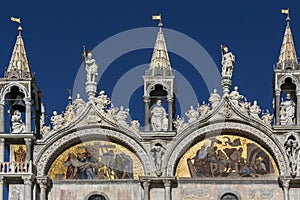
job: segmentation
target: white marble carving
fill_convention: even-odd
[[[231,78],[232,77],[233,67],[234,69],[235,56],[230,52],[229,51],[227,46],[223,45],[222,46],[222,77],[227,77]]]
[[[22,120],[21,112],[17,110],[15,110],[11,118],[12,129],[11,133],[21,133],[25,131],[25,125],[23,121]]]
[[[86,119],[86,122],[89,124],[96,124],[100,122],[101,120],[101,118],[97,115],[95,111],[91,111],[91,114],[90,112]]]
[[[233,91],[230,93],[229,97],[234,105],[238,106],[239,105],[239,101],[243,98],[243,96],[239,94],[238,90],[238,86],[235,86]]]
[[[157,100],[156,105],[151,111],[151,126],[153,131],[167,131],[168,125],[168,121],[166,111],[162,106],[162,102],[161,100]]]
[[[178,115],[177,114],[177,118],[173,120],[174,127],[176,128],[177,132],[178,132],[185,127],[186,124],[184,122],[184,118],[182,118]]]
[[[155,144],[151,149],[151,153],[154,159],[154,161],[157,171],[160,172],[161,170],[162,164],[162,160],[165,150],[165,148],[159,143]],[[160,173],[157,173],[158,177]]]
[[[251,117],[258,119],[260,119],[259,116],[259,115],[261,111],[260,107],[257,105],[257,101],[255,100],[253,103],[253,104],[250,108],[249,112]]]
[[[134,131],[139,131],[140,124],[138,120],[134,120],[130,122],[132,123],[131,124],[130,128]]]
[[[216,108],[219,104],[221,99],[220,95],[218,94],[216,89],[214,89],[212,93],[210,94],[209,101],[210,105],[211,103],[212,109]]]
[[[273,115],[270,114],[269,110],[265,110],[267,111],[263,113],[261,118],[264,124],[269,125],[267,126],[271,126],[271,123],[273,119]]]
[[[85,60],[86,69],[87,75],[87,82],[96,82],[96,81],[98,74],[98,66],[95,60],[95,59],[92,58],[92,54],[90,51],[87,55],[87,56]]]
[[[51,118],[51,123],[53,126],[53,131],[56,131],[63,127],[64,122],[64,118],[63,118],[62,114],[58,114],[57,111],[53,111],[53,116]]]
[[[108,105],[111,103],[110,99],[109,99],[103,90],[99,92],[99,95],[95,100],[96,107],[101,111],[105,109],[107,106]]]
[[[295,104],[293,100],[291,98],[291,94],[287,93],[289,94],[286,94],[286,100],[281,102],[280,115],[280,124],[283,125],[291,125],[295,124]]]
[[[210,113],[210,109],[209,105],[205,104],[205,102],[203,102],[202,105],[199,106],[198,104],[198,110],[200,114],[200,118],[204,118],[205,117]]]
[[[80,96],[80,94],[77,94],[77,98],[74,100],[73,105],[76,111],[76,115],[77,117],[81,114],[85,107],[85,103],[84,101]]]
[[[68,105],[66,108],[66,110],[64,114],[64,117],[66,125],[72,122],[75,118],[75,113],[72,105]]]
[[[126,109],[125,110],[123,106],[120,106],[120,108],[115,117],[117,121],[120,125],[125,127],[129,127],[126,121],[129,115],[129,110],[128,108]]]
[[[188,123],[192,123],[198,119],[199,113],[198,111],[193,108],[193,105],[192,107],[191,105],[189,110],[185,112],[185,116],[186,115],[188,119]]]
[[[292,175],[292,176],[296,176],[297,174],[298,155],[299,153],[300,147],[298,141],[294,138],[296,137],[290,137],[285,143],[284,145],[286,150],[286,153],[288,157],[290,164]]]

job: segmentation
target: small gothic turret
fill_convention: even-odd
[[[273,87],[274,93],[275,125],[283,125],[285,126],[300,125],[300,111],[299,113],[300,105],[300,79],[299,75],[300,66],[297,59],[296,52],[291,31],[290,23],[291,19],[289,15],[289,10],[285,10],[284,14],[287,14],[286,23],[287,23],[282,44],[280,53],[278,61],[274,70]]]
[[[34,77],[31,71],[27,56],[23,39],[22,34],[22,30],[21,23],[19,18],[12,18],[12,21],[18,22],[18,34],[14,48],[11,57],[10,62],[4,74],[4,78],[0,79],[0,98],[1,102],[0,109],[0,132],[23,133],[30,133],[33,131],[31,127],[35,125],[36,129],[33,129],[35,133],[39,134],[40,126],[41,102],[42,94],[37,85]],[[8,110],[10,121],[10,130],[5,130],[5,118],[4,105],[8,105]]]
[[[292,70],[299,69],[299,66],[296,54],[296,52],[293,40],[290,24],[291,19],[290,18],[289,13],[286,19],[286,27],[283,40],[279,57],[276,69],[287,70]]]
[[[146,72],[144,77],[144,92],[145,114],[145,131],[172,131],[172,124],[175,106],[175,96],[174,92],[175,84],[175,76],[173,71],[171,67],[170,61],[162,28],[161,16],[159,16],[160,21],[158,27],[159,25],[159,30],[157,36],[149,68]],[[167,113],[164,107],[164,103],[167,103],[168,107],[168,112]],[[152,105],[156,104],[155,106]],[[154,107],[151,109],[152,106]]]

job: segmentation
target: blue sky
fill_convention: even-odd
[[[88,49],[93,49],[102,42],[114,35],[130,29],[146,27],[156,27],[158,23],[151,20],[151,15],[162,13],[164,27],[170,29],[178,31],[196,40],[209,54],[220,70],[221,57],[220,44],[226,44],[236,57],[236,61],[233,78],[233,85],[238,85],[240,93],[246,96],[249,101],[257,100],[262,109],[268,109],[272,111],[272,86],[273,66],[277,62],[285,27],[285,15],[281,14],[280,9],[290,7],[291,23],[296,50],[300,45],[300,2],[291,0],[281,1],[236,0],[220,1],[161,1],[157,0],[149,1],[93,1],[83,2],[71,1],[31,2],[30,1],[6,1],[1,3],[0,14],[0,73],[3,77],[4,70],[8,65],[17,34],[17,25],[9,21],[11,16],[21,17],[23,30],[23,36],[31,67],[37,78],[38,84],[43,93],[49,121],[52,110],[63,111],[67,103],[67,88],[72,88],[81,62],[82,45],[86,45]],[[99,90],[104,89],[110,96],[117,81],[132,68],[150,62],[152,49],[141,49],[122,55],[111,64],[99,83]],[[199,102],[207,101],[209,92],[200,74],[196,72],[192,65],[178,55],[170,53],[171,65],[186,78],[196,92]],[[133,94],[130,100],[130,105],[132,117],[143,121],[143,111],[142,90],[140,86]],[[101,61],[102,57],[98,62],[101,69]],[[142,77],[134,77],[141,81]],[[152,42],[154,47],[155,35]]]

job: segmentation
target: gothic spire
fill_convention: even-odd
[[[32,76],[31,71],[28,60],[25,48],[24,43],[22,36],[22,28],[20,23],[19,22],[18,30],[18,34],[14,48],[12,53],[10,62],[8,67],[5,73],[5,78],[31,78]]]
[[[288,12],[285,14],[288,14],[286,19],[286,23],[287,23],[283,40],[279,57],[277,65],[282,69],[295,69],[295,66],[297,66],[298,62],[296,54],[296,52],[294,44],[291,30],[290,26],[290,22],[291,20],[289,15]]]
[[[163,24],[162,23],[161,19],[160,17],[159,28],[159,32],[158,32],[154,48],[150,64],[149,66],[148,75],[152,75],[153,76],[157,75],[166,76],[171,75],[171,66],[169,58],[165,40],[164,35],[162,29]]]

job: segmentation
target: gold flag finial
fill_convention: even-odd
[[[289,8],[287,9],[282,9],[281,12],[283,14],[285,14],[289,15]]]
[[[20,26],[21,22],[21,18],[19,18],[11,17],[11,21],[14,22],[18,23]]]
[[[161,14],[157,15],[153,15],[152,17],[152,20],[159,20],[159,23],[158,25],[161,29],[163,25],[162,22],[162,18]]]

